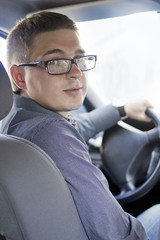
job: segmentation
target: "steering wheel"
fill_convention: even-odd
[[[140,198],[149,192],[156,184],[160,179],[160,119],[158,115],[150,108],[146,109],[146,113],[152,120],[154,124],[154,128],[148,131],[142,131],[137,129],[122,121],[118,122],[116,126],[111,129],[105,131],[103,138],[101,149],[102,162],[106,170],[106,174],[110,177],[114,184],[118,187],[119,191],[115,196],[115,197],[121,204],[125,204],[131,202]]]

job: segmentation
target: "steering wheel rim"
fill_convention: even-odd
[[[125,204],[134,201],[148,193],[156,184],[160,178],[160,119],[153,109],[149,108],[146,111],[146,113],[152,120],[155,126],[154,128],[146,132],[143,132],[125,123],[120,122],[113,128],[109,130],[105,131],[102,142],[101,151],[102,161],[108,175],[112,179],[114,183],[119,189],[119,193],[114,196],[121,204]],[[121,149],[127,146],[125,146],[122,145],[127,145],[128,149]],[[133,150],[129,150],[129,146]],[[121,167],[119,163],[121,163]],[[144,170],[142,169],[144,166]]]

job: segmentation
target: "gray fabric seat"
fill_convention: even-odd
[[[56,166],[50,157],[46,154],[37,146],[24,139],[12,136],[0,134],[0,235],[5,237],[6,239],[19,240],[52,240],[84,240],[88,239],[80,219],[70,192],[66,183]],[[0,119],[3,119],[9,111],[12,105],[13,97],[10,82],[8,76],[0,62]]]

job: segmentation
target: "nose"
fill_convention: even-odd
[[[82,76],[82,72],[78,67],[76,63],[72,63],[71,69],[70,70],[67,74],[69,77],[74,78],[80,78]]]

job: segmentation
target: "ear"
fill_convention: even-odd
[[[24,70],[18,66],[14,64],[14,65],[11,66],[10,71],[12,78],[14,82],[17,86],[18,87],[21,89],[26,89],[26,85],[24,75]]]

